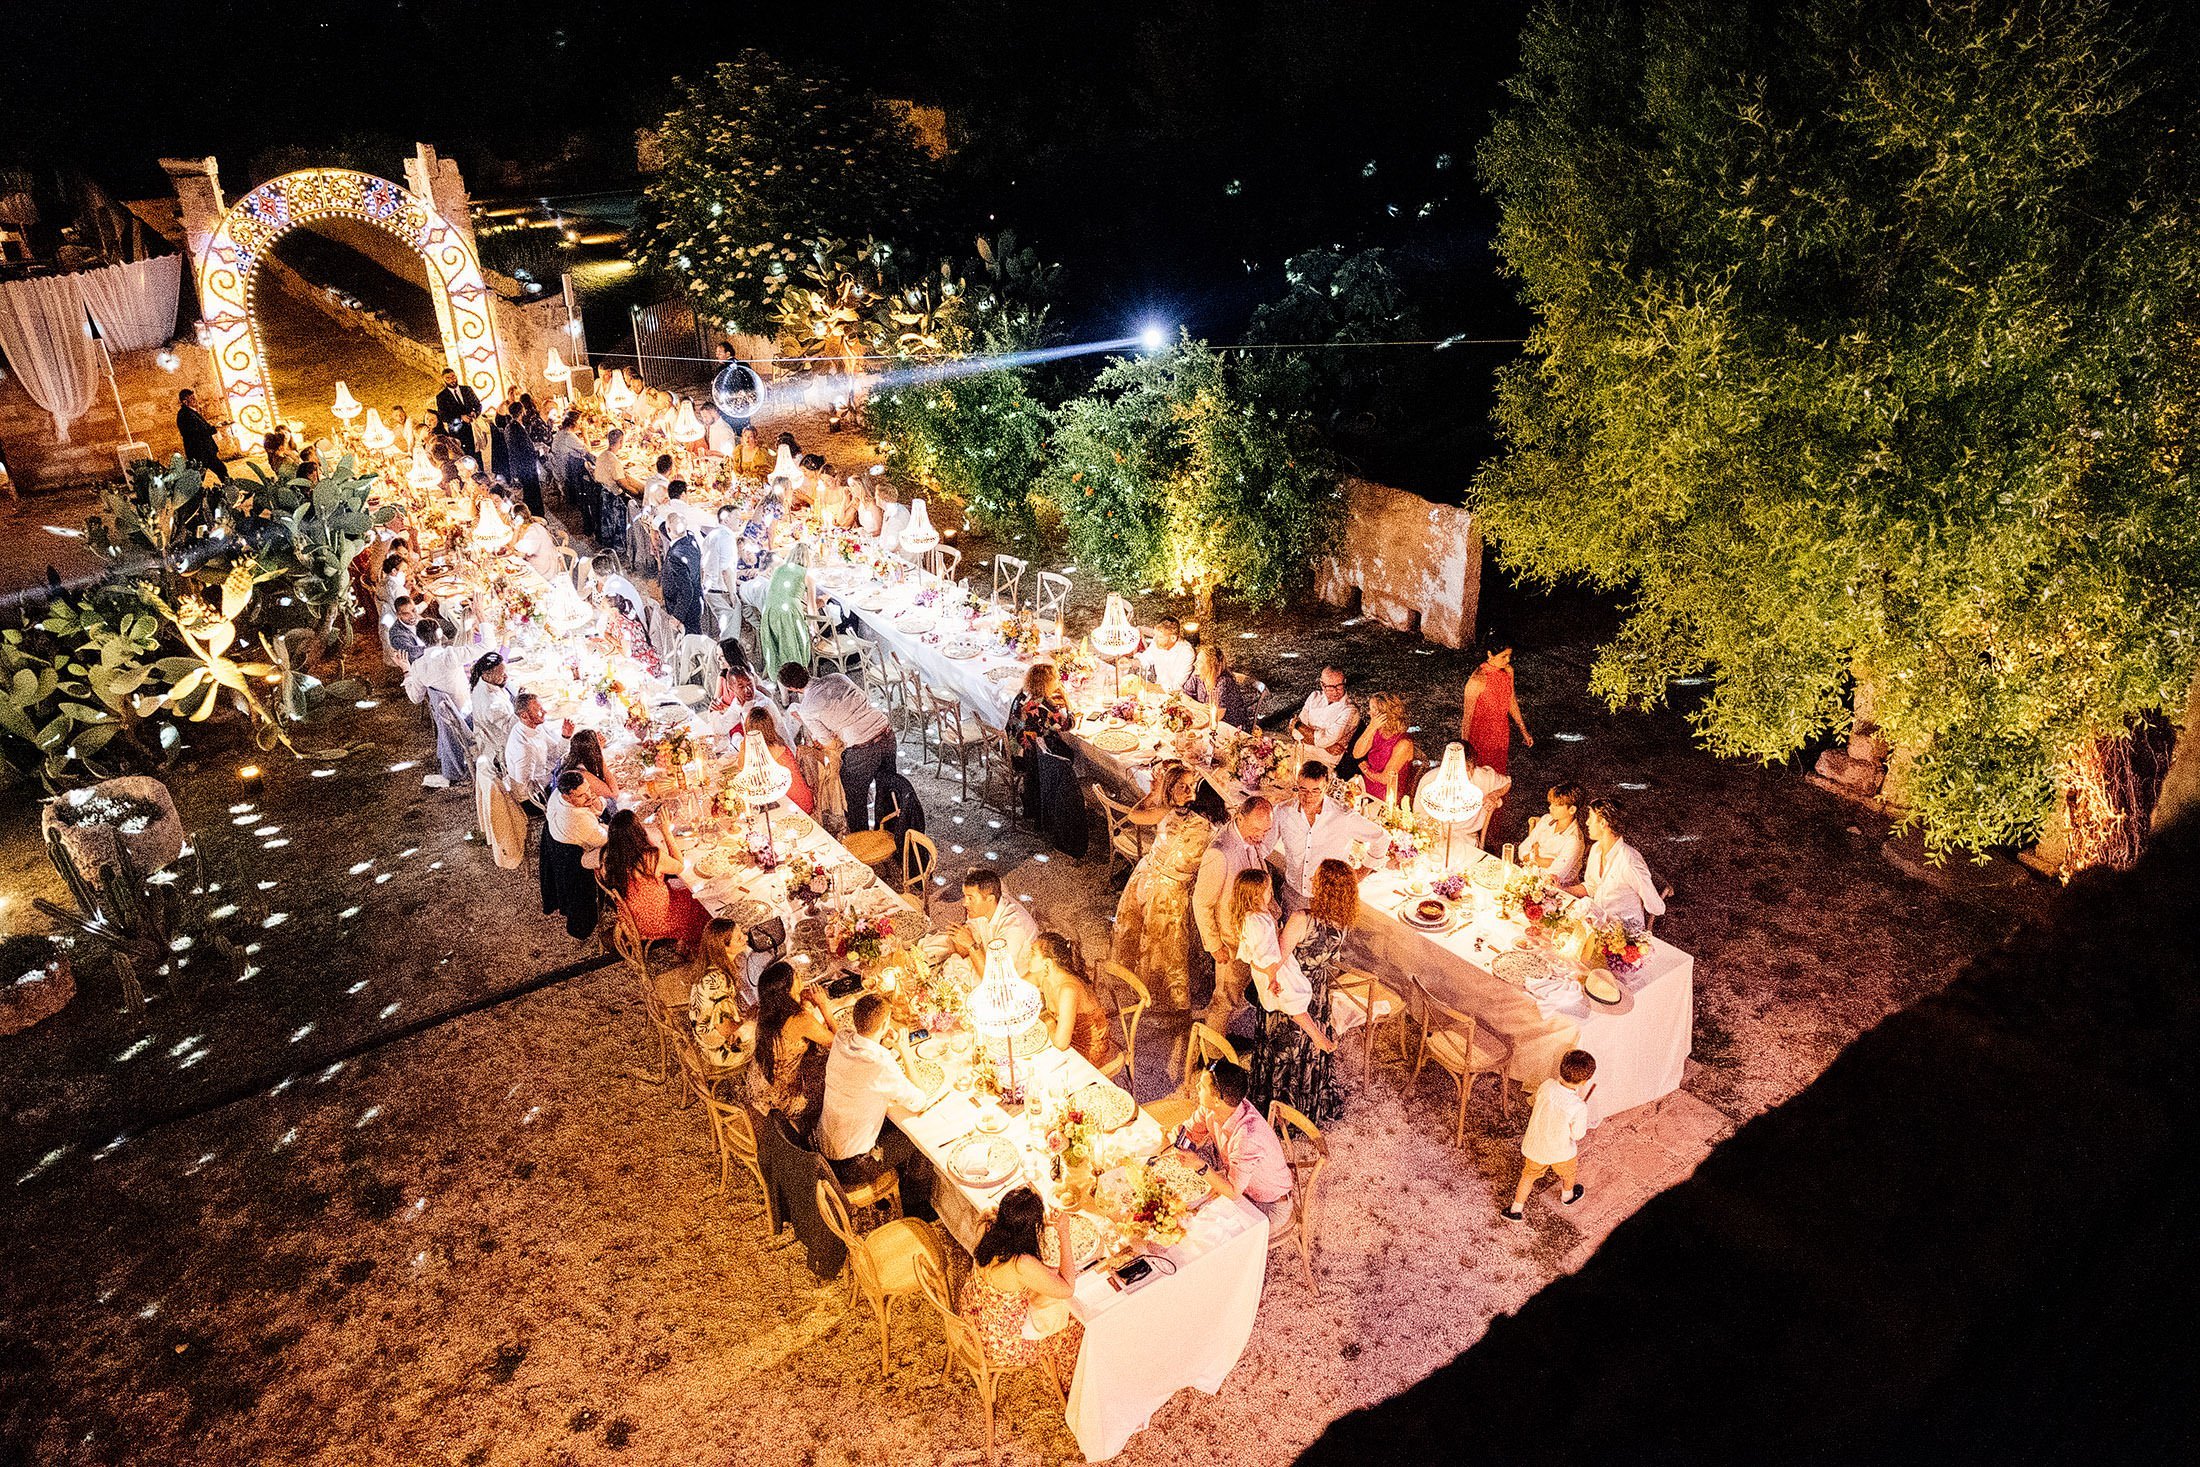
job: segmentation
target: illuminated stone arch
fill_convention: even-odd
[[[503,399],[503,375],[489,294],[472,241],[417,194],[388,180],[351,170],[330,168],[295,171],[258,186],[226,210],[193,261],[203,320],[201,340],[209,350],[234,425],[249,450],[280,421],[254,301],[260,275],[256,268],[282,237],[294,228],[330,218],[351,219],[381,228],[423,258],[448,365],[489,404]]]

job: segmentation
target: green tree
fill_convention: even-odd
[[[1076,559],[1119,591],[1162,586],[1197,596],[1201,619],[1211,619],[1214,595],[1225,588],[1253,606],[1274,605],[1309,579],[1313,557],[1329,544],[1341,520],[1343,501],[1336,466],[1303,413],[1254,401],[1245,390],[1243,369],[1188,335],[1168,351],[1111,360],[1087,394],[1061,407],[1039,490],[1059,506]]]
[[[1688,0],[1610,6],[1546,0],[1523,33],[1522,70],[1479,162],[1502,208],[1498,247],[1538,317],[1524,359],[1503,375],[1497,418],[1509,451],[1476,481],[1476,500],[1508,566],[1534,579],[1574,578],[1628,594],[1629,616],[1591,678],[1612,704],[1657,704],[1673,675],[1708,670],[1714,687],[1695,724],[1713,751],[1775,761],[1849,725],[1855,691],[1865,689],[1883,737],[1912,757],[1897,794],[1938,854],[2031,839],[2062,795],[2080,810],[2102,740],[2119,744],[2134,720],[2182,703],[2200,646],[2200,539],[2191,469],[2200,257],[2191,40],[2126,26],[2105,0],[1918,6],[1879,0],[1794,0],[1752,7]]]
[[[864,408],[866,425],[887,446],[894,469],[930,493],[955,497],[976,524],[1011,543],[1029,543],[1036,530],[1030,489],[1040,469],[1051,414],[1031,392],[1029,369],[1000,367],[989,370],[924,377],[873,390]],[[958,357],[1022,350],[1028,340],[1011,328],[992,328],[975,337],[958,328],[950,340],[961,350],[932,364],[952,369]]]
[[[1332,350],[1262,352],[1248,359],[1254,395],[1303,404],[1326,431],[1362,439],[1394,433],[1407,426],[1407,403],[1415,386],[1410,359],[1394,349],[1356,344],[1397,342],[1417,335],[1421,327],[1409,296],[1383,249],[1373,248],[1350,254],[1334,248],[1304,252],[1285,262],[1286,293],[1254,310],[1246,335],[1248,343],[1279,346],[1330,344]]]
[[[676,81],[677,101],[660,126],[663,167],[645,193],[638,230],[640,254],[685,287],[697,307],[743,330],[770,331],[778,319],[777,287],[797,275],[815,240],[881,237],[909,244],[925,241],[938,190],[938,171],[901,116],[889,104],[834,79],[795,72],[763,52],[749,49],[697,82]]]

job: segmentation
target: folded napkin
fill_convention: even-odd
[[[1579,983],[1569,976],[1553,974],[1548,976],[1531,980],[1525,985],[1526,990],[1546,1013],[1563,1012],[1578,1018],[1588,1014],[1590,1003]]]

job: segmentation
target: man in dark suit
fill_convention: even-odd
[[[194,390],[187,388],[180,391],[176,423],[186,459],[226,481],[230,476],[222,459],[216,429],[196,408]]]
[[[475,442],[472,421],[482,410],[481,399],[473,388],[461,383],[456,371],[447,368],[444,373],[444,385],[435,398],[434,408],[442,430],[456,438],[463,446],[467,454],[481,463],[482,457]]]
[[[701,593],[701,554],[697,543],[688,530],[685,512],[676,508],[666,518],[667,545],[660,567],[660,591],[665,610],[691,635],[701,635],[703,627]]]

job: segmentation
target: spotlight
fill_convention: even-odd
[[[1159,324],[1148,324],[1141,329],[1139,340],[1143,350],[1150,353],[1163,351],[1167,345],[1169,338],[1166,330]]]

